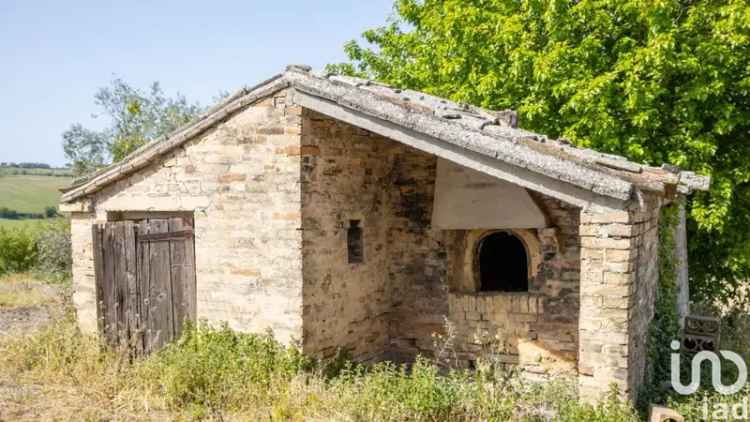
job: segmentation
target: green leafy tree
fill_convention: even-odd
[[[75,175],[83,175],[89,173],[106,164],[111,143],[111,137],[104,131],[96,131],[84,128],[81,124],[74,124],[62,134],[64,154],[71,164],[71,169]]]
[[[750,101],[750,3],[746,0],[530,0],[397,0],[394,15],[384,26],[364,32],[365,43],[351,42],[344,47],[351,62],[329,66],[329,70],[377,79],[401,87],[414,89],[493,109],[517,109],[521,126],[556,137],[565,137],[578,145],[627,156],[633,160],[657,165],[665,161],[712,177],[711,192],[696,194],[689,204],[693,287],[697,298],[730,294],[735,282],[747,278],[750,271]]]
[[[95,96],[95,103],[103,112],[100,116],[109,119],[108,126],[102,130],[90,130],[77,123],[63,133],[63,148],[66,156],[72,164],[74,172],[79,175],[89,173],[113,161],[119,161],[139,147],[161,136],[168,134],[193,119],[202,109],[198,104],[189,102],[183,95],[177,94],[173,99],[166,96],[157,81],[144,91],[133,87],[119,79],[114,79],[109,87],[99,89]]]
[[[59,216],[58,210],[57,207],[53,206],[47,206],[49,207],[45,207],[45,217],[48,218],[54,218],[58,216]]]

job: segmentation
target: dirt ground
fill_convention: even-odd
[[[23,278],[16,279],[7,278],[0,281],[0,336],[13,336],[27,334],[42,328],[50,322],[54,313],[61,312],[63,297],[63,289],[59,286],[52,285],[31,279]]]
[[[64,298],[64,288],[59,285],[52,285],[39,281],[27,275],[0,277],[0,341],[33,333],[47,326],[55,316],[62,313]],[[50,409],[50,406],[60,406],[60,400],[50,400],[50,390],[41,386],[20,383],[7,374],[0,374],[0,422],[24,420],[66,420],[65,412],[58,411],[64,409]],[[58,415],[53,418],[48,415]]]
[[[45,306],[30,306],[26,307],[6,309],[0,308],[0,335],[7,336],[13,336],[17,334],[34,331],[45,325],[50,321],[51,315],[50,310]]]
[[[84,383],[77,385],[68,384],[64,385],[36,384],[27,380],[15,379],[13,375],[0,372],[0,422],[21,421],[146,421],[181,420],[174,415],[157,409],[150,409],[146,400],[130,400],[130,403],[113,403],[112,392],[101,391]],[[29,275],[0,276],[0,344],[37,332],[63,315],[69,292],[63,285],[44,283]],[[134,412],[133,407],[139,408]]]

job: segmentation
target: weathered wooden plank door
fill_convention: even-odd
[[[118,344],[134,336],[139,325],[136,319],[138,318],[137,303],[133,303],[133,297],[130,293],[135,285],[135,254],[134,227],[132,222],[119,222],[93,226],[93,240],[96,281],[97,309],[100,331],[106,341],[111,344]]]
[[[179,218],[149,220],[140,223],[136,239],[139,290],[143,292],[142,309],[146,332],[143,345],[145,353],[155,351],[181,335],[185,320],[195,321],[196,309],[194,240],[191,223]]]
[[[139,222],[125,221],[95,225],[93,230],[97,299],[97,308],[101,334],[109,344],[120,346],[126,345],[136,354],[150,353],[180,336],[186,320],[195,321],[196,301],[194,241],[191,220],[184,218],[143,220]]]

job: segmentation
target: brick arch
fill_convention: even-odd
[[[463,263],[464,279],[470,282],[470,285],[463,286],[469,290],[476,292],[480,290],[480,284],[479,267],[477,255],[477,249],[482,240],[486,237],[494,233],[501,232],[506,232],[513,235],[519,239],[526,248],[528,276],[529,284],[537,276],[542,260],[542,249],[540,240],[536,233],[536,230],[528,229],[480,229],[468,231],[464,250]]]

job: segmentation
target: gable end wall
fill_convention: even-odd
[[[174,150],[157,162],[87,198],[94,205],[91,213],[72,213],[74,299],[81,326],[88,331],[96,330],[94,278],[91,244],[91,224],[103,222],[116,211],[186,211],[194,213],[195,225],[197,296],[197,316],[210,322],[227,321],[232,328],[244,331],[261,332],[270,328],[281,341],[287,342],[302,335],[301,313],[302,303],[300,184],[300,107],[286,105],[286,92],[282,91],[251,106],[193,140]]]

